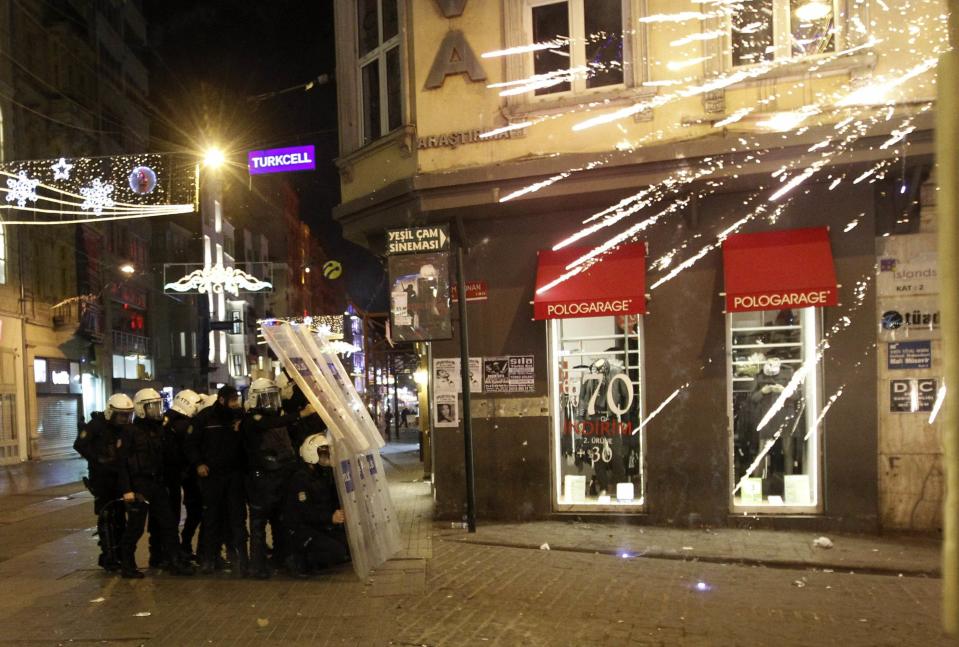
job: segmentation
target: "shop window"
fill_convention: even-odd
[[[815,512],[820,509],[820,459],[821,434],[818,423],[821,399],[818,366],[815,362],[820,334],[816,308],[790,310],[741,312],[728,314],[729,370],[732,452],[732,496],[734,509],[762,512]],[[805,377],[793,380],[797,373]],[[800,371],[807,361],[810,366]]]
[[[555,47],[532,52],[532,70],[537,80],[534,92],[537,96],[620,85],[624,83],[623,0],[528,0],[527,18],[529,43],[556,43]]]
[[[359,55],[358,64],[360,87],[360,103],[362,131],[362,144],[367,144],[402,126],[402,85],[403,73],[400,54],[399,19],[397,0],[357,0],[358,50]]]
[[[642,360],[642,324],[638,315],[552,320],[550,324],[551,370],[551,398],[553,409],[553,454],[555,481],[554,495],[557,509],[568,510],[583,507],[594,509],[640,507],[644,501],[644,436],[641,428],[643,411]]]
[[[750,65],[787,58],[802,58],[836,51],[837,33],[836,18],[838,14],[835,0],[748,0],[740,4],[741,8],[731,16],[730,27],[732,66]]]

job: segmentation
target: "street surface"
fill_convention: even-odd
[[[940,580],[932,573],[929,542],[897,543],[871,538],[843,553],[844,538],[835,536],[836,550],[823,564],[803,566],[805,537],[782,533],[746,535],[747,531],[693,532],[593,524],[482,525],[476,537],[432,521],[429,484],[422,482],[414,445],[396,444],[385,451],[405,544],[402,552],[362,583],[348,567],[303,582],[278,575],[268,582],[229,579],[225,576],[179,578],[150,571],[146,580],[132,581],[108,575],[94,566],[97,551],[91,498],[74,482],[30,490],[23,479],[0,495],[0,645],[449,645],[865,645],[951,645],[939,632]],[[739,544],[761,546],[765,567],[730,553]],[[656,545],[659,550],[618,555],[608,548],[629,541]],[[855,558],[864,568],[874,553],[874,575],[834,569]],[[548,552],[533,544],[548,535],[554,544]],[[597,552],[590,551],[584,542],[595,535]]]

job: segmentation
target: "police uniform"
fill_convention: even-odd
[[[251,566],[254,574],[259,577],[269,576],[266,566],[266,523],[271,523],[275,561],[281,563],[285,555],[284,543],[285,533],[279,528],[284,495],[289,477],[296,463],[296,457],[290,440],[289,425],[297,421],[297,416],[276,415],[265,410],[253,408],[243,417],[242,430],[247,460],[246,490],[250,506]]]
[[[139,496],[135,501],[126,503],[128,519],[121,543],[124,576],[136,571],[135,554],[137,543],[143,533],[148,514],[152,518],[153,528],[163,552],[167,566],[175,573],[187,573],[180,564],[176,529],[165,482],[165,445],[162,423],[148,419],[141,419],[126,428],[119,443],[120,455],[119,484],[122,492],[132,492]]]
[[[341,507],[333,478],[333,471],[331,467],[303,465],[293,475],[290,480],[284,505],[284,517],[290,539],[290,551],[298,570],[320,569],[350,560],[344,525],[331,522],[334,512]]]
[[[90,420],[80,431],[73,448],[87,460],[89,476],[86,483],[94,497],[94,512],[98,516],[97,531],[101,553],[98,564],[109,570],[114,570],[120,567],[120,540],[126,525],[122,505],[110,505],[122,495],[119,485],[119,461],[122,430],[122,426],[114,424],[107,420],[102,412],[94,412]]]
[[[170,443],[168,478],[168,485],[171,489],[171,501],[177,526],[179,527],[182,503],[186,510],[186,515],[180,537],[181,550],[187,553],[192,553],[193,538],[200,524],[202,512],[202,498],[195,469],[191,469],[186,453],[185,444],[188,430],[192,423],[191,418],[171,409],[164,416],[164,425],[167,430],[166,436]]]
[[[202,520],[199,552],[204,571],[210,570],[220,552],[220,546],[226,534],[236,555],[237,567],[242,573],[247,561],[246,505],[243,488],[243,476],[244,460],[242,439],[239,428],[241,420],[231,409],[218,401],[195,416],[188,427],[184,446],[191,469],[195,472],[197,466],[206,465],[210,471],[207,477],[198,477],[202,502]]]

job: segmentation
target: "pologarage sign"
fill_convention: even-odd
[[[250,175],[298,171],[315,170],[315,147],[312,145],[300,146],[259,151],[249,151],[248,156],[248,167]]]

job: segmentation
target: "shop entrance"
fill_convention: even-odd
[[[38,399],[38,418],[37,427],[39,458],[45,459],[64,456],[70,453],[78,431],[78,425],[80,418],[80,398],[76,396],[50,396],[40,395]]]

